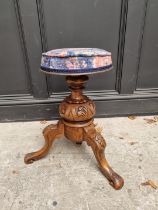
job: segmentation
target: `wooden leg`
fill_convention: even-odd
[[[48,152],[52,144],[55,139],[60,137],[64,135],[64,126],[62,122],[60,120],[57,124],[53,125],[54,124],[49,125],[43,130],[43,134],[45,139],[45,145],[39,150],[35,152],[29,153],[25,155],[24,161],[26,164],[30,164],[37,160],[41,159],[42,158],[46,155],[47,155]]]
[[[102,172],[109,181],[110,185],[112,185],[113,188],[117,190],[122,188],[124,183],[124,182],[123,178],[113,171],[113,170],[109,165],[105,157],[104,152],[106,145],[106,143],[104,139],[100,133],[96,131],[96,130],[93,124],[92,124],[89,126],[84,128],[84,138],[89,146],[91,146],[92,149],[99,164],[99,166]]]

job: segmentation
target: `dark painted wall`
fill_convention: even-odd
[[[73,47],[96,47],[105,49],[112,52],[113,58],[114,69],[110,72],[93,76],[91,76],[86,90],[88,95],[97,102],[97,117],[113,116],[133,114],[153,114],[158,113],[158,40],[157,42],[158,32],[157,22],[158,16],[158,0],[118,0],[54,0],[0,0],[0,64],[1,68],[0,73],[0,121],[18,120],[53,119],[58,118],[58,105],[67,93],[67,89],[64,77],[60,76],[46,76],[39,71],[40,60],[42,51],[46,51],[54,48]]]

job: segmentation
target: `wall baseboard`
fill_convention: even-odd
[[[41,100],[33,99],[22,101],[18,104],[1,104],[0,107],[0,122],[21,121],[44,120],[54,120],[59,118],[58,111],[58,107],[60,102],[54,102],[56,101],[51,102],[50,97],[49,99]],[[106,100],[94,100],[96,104],[97,110],[96,117],[108,117],[135,115],[151,115],[158,114],[158,97],[151,97],[143,98],[133,98],[133,94],[131,98],[127,98],[122,96],[122,98],[120,99],[109,98]]]

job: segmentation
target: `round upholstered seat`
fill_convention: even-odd
[[[111,53],[102,49],[94,48],[64,48],[62,49],[58,49],[47,51],[49,52],[42,53],[41,65],[41,69],[46,73],[58,74],[65,75],[77,75],[88,74],[97,73],[110,70],[112,69],[112,62]]]

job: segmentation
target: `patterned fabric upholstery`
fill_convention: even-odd
[[[46,52],[42,54],[41,65],[41,69],[47,73],[60,74],[78,75],[85,74],[89,74],[96,73],[109,70],[112,68],[112,62],[111,53],[106,51],[102,49],[92,48],[64,48],[62,49],[57,49]]]

